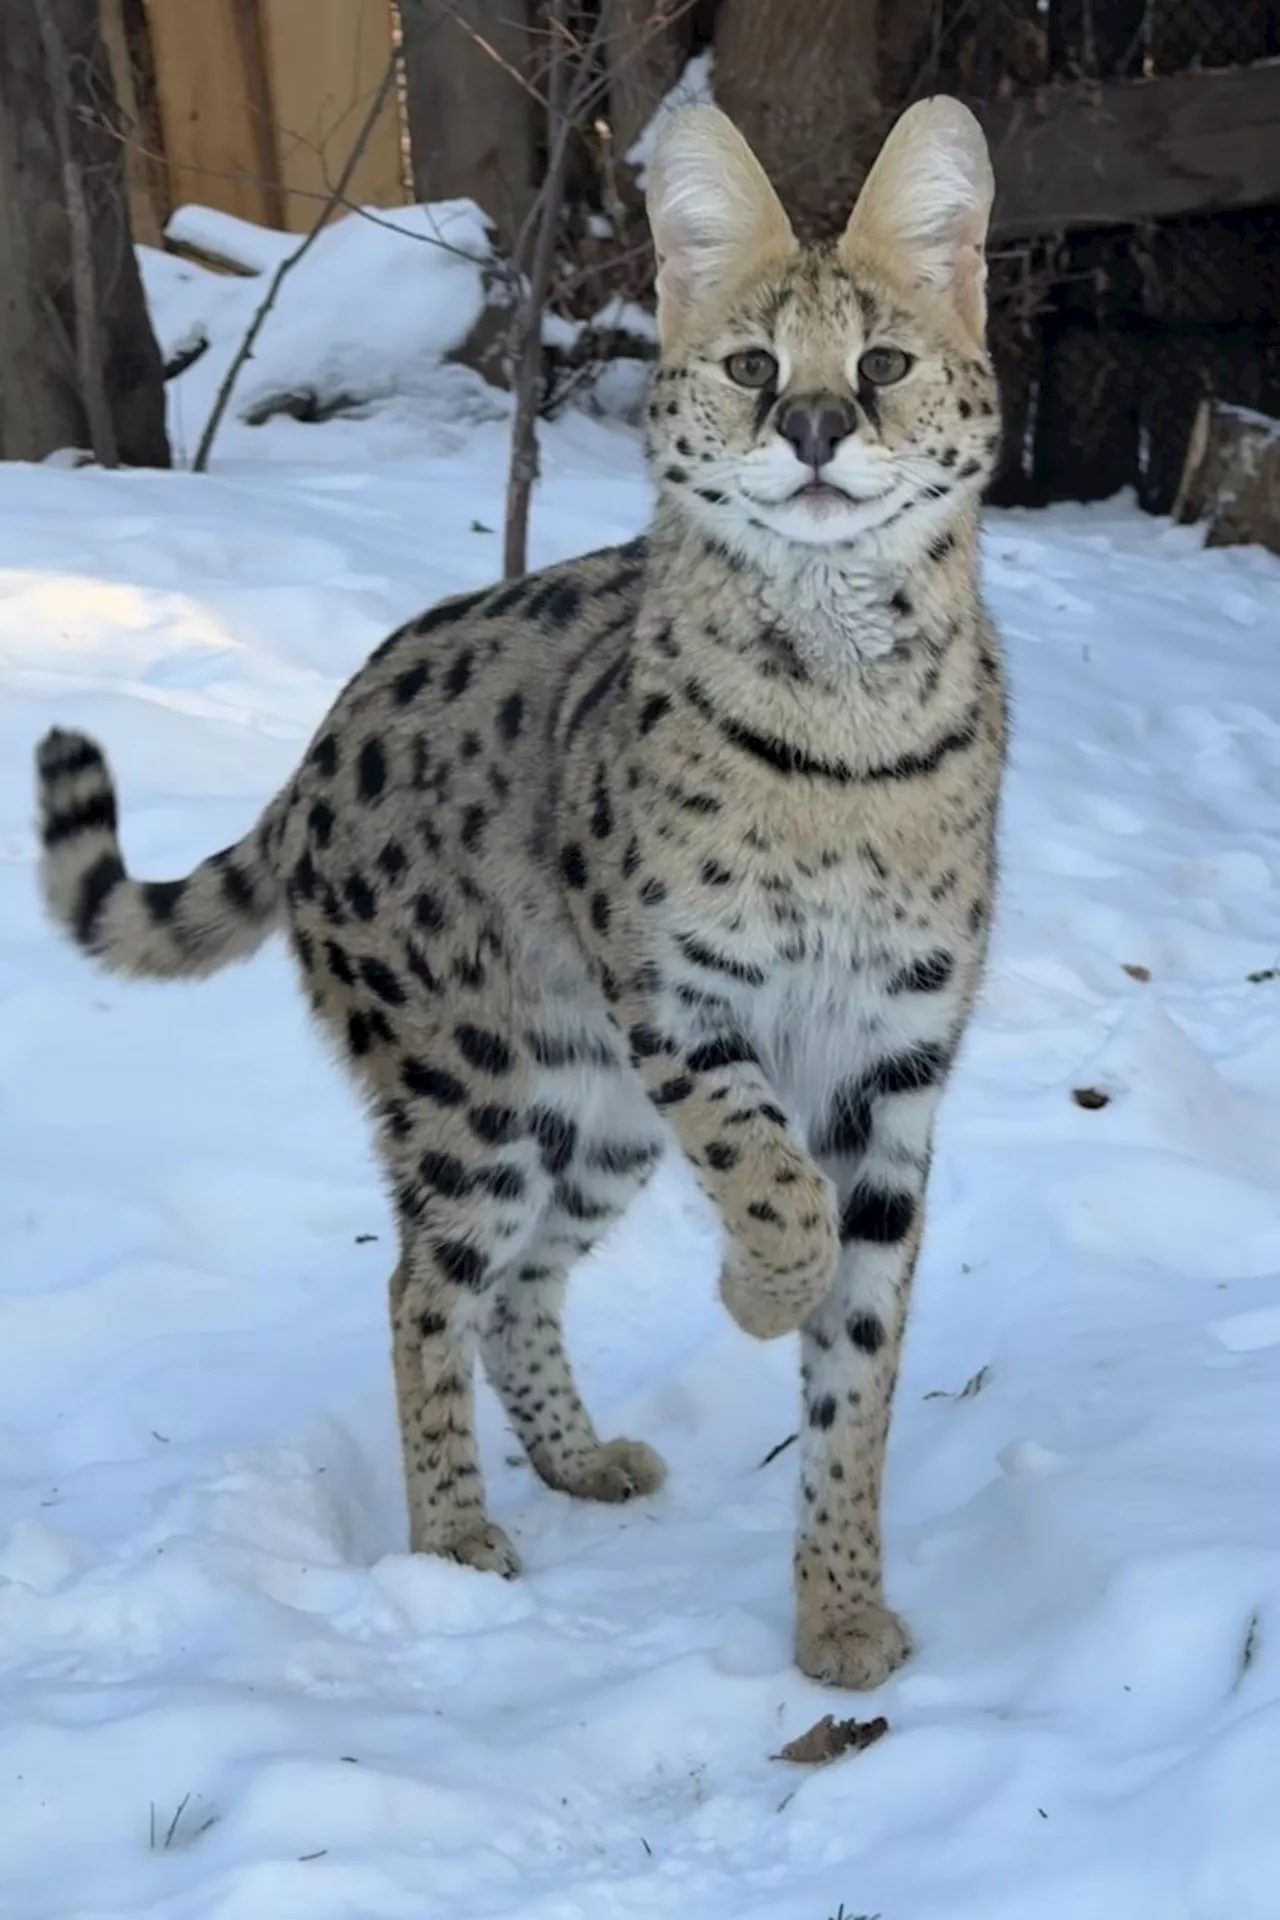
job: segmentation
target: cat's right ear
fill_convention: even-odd
[[[658,324],[662,343],[667,346],[699,312],[723,298],[762,256],[785,256],[796,247],[795,236],[777,195],[743,137],[723,113],[711,106],[698,105],[674,109],[660,124],[648,169],[647,206],[657,259]]]

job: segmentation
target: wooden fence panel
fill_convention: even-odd
[[[304,232],[314,223],[318,203],[341,169],[372,98],[382,80],[393,45],[389,0],[259,0],[285,227]],[[357,203],[391,206],[406,204],[404,147],[400,111],[394,98],[376,125],[360,159],[350,187],[350,198]]]
[[[283,224],[283,208],[270,125],[270,107],[257,10],[253,0],[148,0],[148,16],[155,58],[162,127],[174,205],[193,200],[274,228]]]

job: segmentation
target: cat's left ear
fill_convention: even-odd
[[[647,206],[658,266],[657,288],[659,333],[666,344],[688,323],[713,307],[762,261],[786,257],[795,250],[796,240],[782,205],[745,139],[721,111],[705,104],[674,109],[660,125],[648,171]]]
[[[865,182],[840,244],[846,253],[871,248],[911,281],[949,297],[969,332],[981,342],[986,324],[986,264],[984,251],[994,193],[994,178],[986,139],[976,117],[959,100],[941,95],[917,102],[901,116],[889,134]]]

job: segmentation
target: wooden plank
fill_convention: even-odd
[[[291,231],[310,230],[331,184],[341,170],[384,73],[392,48],[389,0],[260,0],[262,34],[272,95],[277,161],[282,188],[284,225]],[[375,127],[358,162],[348,195],[357,204],[395,206],[407,203],[402,125],[398,105],[393,99]]]
[[[1074,228],[1121,224],[1258,205],[1280,198],[1280,60],[1147,80],[1047,87],[1017,100],[973,104],[991,143],[997,181],[993,234],[995,241]]]
[[[282,225],[282,205],[271,134],[271,112],[255,0],[147,0],[166,156],[170,171],[174,206],[195,201],[267,226]]]

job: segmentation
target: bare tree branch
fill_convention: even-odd
[[[227,409],[236,383],[277,300],[287,276],[305,256],[339,205],[343,202],[361,156],[396,85],[399,54],[393,50],[382,78],[332,191],[325,200],[312,227],[297,248],[277,268],[221,384],[193,460],[193,471],[206,472],[216,436]]]
[[[565,35],[567,0],[550,0],[551,37],[547,95],[552,138],[546,173],[535,206],[538,215],[527,289],[518,314],[519,350],[515,372],[515,399],[504,528],[503,566],[505,579],[516,577],[527,570],[527,537],[531,495],[539,470],[537,423],[542,361],[542,316],[551,277],[573,121],[565,110],[566,70]]]

